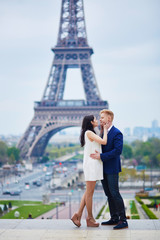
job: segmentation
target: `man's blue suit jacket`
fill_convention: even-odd
[[[121,172],[121,168],[120,155],[122,153],[123,143],[123,137],[122,133],[118,129],[113,126],[112,127],[108,133],[107,137],[108,135],[107,143],[106,145],[102,145],[102,152],[100,155],[101,159],[103,162],[103,170],[105,174],[113,174]]]

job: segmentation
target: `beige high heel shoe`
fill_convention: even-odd
[[[82,226],[81,225],[80,220],[79,222],[79,218],[76,212],[72,217],[71,219],[74,224],[78,227]]]
[[[91,218],[88,218],[86,219],[87,227],[99,227],[99,223],[95,222],[95,220],[94,219],[90,217]]]

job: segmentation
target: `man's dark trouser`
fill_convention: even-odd
[[[126,220],[125,209],[123,200],[119,192],[119,188],[118,183],[119,179],[119,175],[118,173],[116,174],[104,174],[104,179],[101,181],[102,183],[105,194],[108,198],[109,207],[110,211],[111,219],[115,220],[119,220],[123,221]]]

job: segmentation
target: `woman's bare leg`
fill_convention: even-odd
[[[96,183],[96,181],[86,181],[86,186],[85,201],[86,205],[88,214],[88,218],[93,218],[92,209],[92,200],[95,187]]]
[[[76,226],[80,227],[81,226],[81,222],[80,224],[82,215],[85,205],[86,205],[85,200],[86,190],[82,197],[80,205],[78,212],[73,215],[71,219]]]
[[[79,209],[77,213],[79,217],[79,221],[81,219],[84,208],[86,204],[85,200],[86,192],[86,190],[82,197]]]
[[[86,190],[82,197],[80,205],[78,212],[74,214],[71,220],[73,221],[76,226],[80,227],[81,224],[80,223],[83,211],[85,206],[87,207],[88,217],[89,219],[92,218],[92,221],[95,222],[94,217],[93,219],[92,208],[92,200],[95,187],[96,183],[96,181],[86,181]],[[91,223],[92,225],[94,224],[92,223]]]

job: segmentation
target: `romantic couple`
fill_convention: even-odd
[[[96,119],[93,115],[85,116],[82,123],[81,135],[80,138],[81,146],[84,147],[83,167],[85,180],[86,184],[86,190],[81,200],[80,206],[78,212],[74,214],[71,219],[76,226],[79,227],[81,226],[81,219],[84,207],[86,206],[88,215],[86,221],[88,227],[97,227],[100,225],[95,220],[92,213],[92,199],[96,183],[97,180],[101,180],[104,191],[108,199],[109,208],[111,217],[110,220],[100,223],[103,225],[117,225],[112,229],[121,229],[129,227],[126,218],[125,209],[123,200],[119,192],[119,172],[121,172],[120,154],[121,154],[123,146],[123,135],[118,129],[113,126],[113,121],[114,115],[112,111],[105,109],[100,112],[100,121],[101,129],[100,136],[96,134],[95,129],[98,125],[98,121]]]

